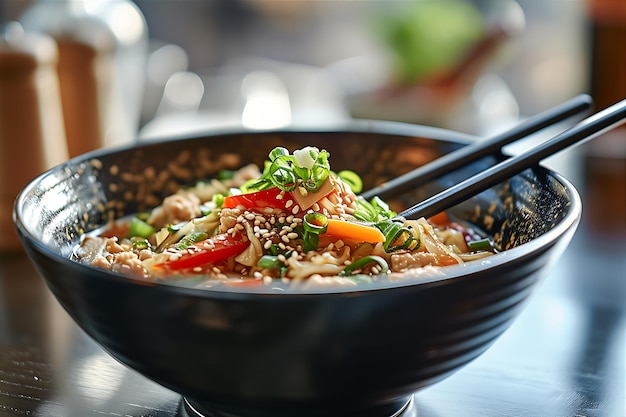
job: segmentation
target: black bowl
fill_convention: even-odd
[[[57,299],[83,330],[115,358],[149,378],[185,396],[189,409],[216,416],[389,416],[401,409],[413,393],[446,377],[481,354],[507,328],[536,283],[566,248],[579,222],[582,206],[577,192],[567,180],[539,165],[453,208],[450,213],[491,233],[502,252],[484,260],[447,268],[443,277],[410,277],[400,282],[383,282],[347,289],[272,292],[250,289],[199,290],[172,284],[151,284],[73,262],[68,258],[83,233],[99,228],[109,220],[156,205],[164,195],[224,168],[236,168],[248,162],[262,163],[269,150],[278,145],[293,149],[311,144],[330,151],[333,170],[349,168],[360,173],[369,187],[468,143],[472,137],[438,129],[394,123],[361,121],[333,131],[225,132],[190,138],[182,138],[121,149],[100,151],[77,157],[41,175],[25,188],[16,201],[13,219],[25,248]],[[494,164],[502,154],[480,161],[402,197],[406,203],[414,202]]]

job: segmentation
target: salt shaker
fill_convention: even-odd
[[[50,37],[40,34],[26,33],[18,23],[10,23],[6,28],[0,40],[0,250],[5,251],[20,249],[19,241],[13,227],[11,215],[15,197],[28,182],[47,169],[66,160],[68,156],[61,105],[58,79],[56,71],[57,55],[57,46]]]
[[[26,29],[46,33],[55,39],[59,52],[59,78],[69,153],[71,157],[99,148],[128,144],[135,141],[138,130],[144,87],[148,43],[146,22],[141,12],[131,0],[38,0],[21,16],[20,21]]]

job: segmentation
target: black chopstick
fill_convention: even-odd
[[[570,146],[585,140],[589,140],[605,131],[623,123],[626,118],[626,99],[615,104],[587,118],[568,130],[519,155],[511,157],[474,176],[435,195],[398,214],[398,216],[407,219],[427,218],[445,210],[498,184],[532,166],[536,165],[542,160]]]
[[[473,144],[462,147],[410,172],[395,178],[374,188],[361,193],[361,196],[368,200],[376,196],[384,199],[395,196],[440,177],[482,157],[498,152],[504,146],[588,109],[593,105],[593,99],[588,94],[581,94],[564,103],[529,118],[507,131],[490,138],[478,141]]]

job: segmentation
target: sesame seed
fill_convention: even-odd
[[[299,205],[295,205],[291,211],[293,214],[297,214],[299,212],[300,208],[300,206]]]
[[[266,240],[268,241],[265,241],[263,248],[267,250],[271,247],[272,244],[272,241],[270,240]]]
[[[286,243],[289,243],[290,241],[289,237],[285,235],[284,234],[281,238],[282,241]]]
[[[254,220],[256,217],[256,215],[252,213],[246,213],[245,216],[246,219],[249,220]]]
[[[293,205],[294,201],[293,200],[289,200],[285,203],[285,207],[288,208],[289,208]]]
[[[285,250],[286,248],[285,244],[281,242],[279,242],[278,245],[281,250]]]
[[[291,240],[297,239],[298,235],[298,234],[294,232],[291,232],[287,234],[287,237]]]
[[[281,262],[286,262],[286,258],[283,254],[279,254],[277,257],[277,259]]]
[[[289,215],[288,217],[287,215],[286,222],[288,223],[292,223],[294,218],[294,216],[293,215]]]
[[[261,272],[257,271],[255,272],[254,272],[253,276],[258,279],[263,278],[263,274]]]
[[[271,207],[267,207],[264,209],[264,213],[270,214],[273,213],[273,209]]]

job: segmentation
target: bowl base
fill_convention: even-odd
[[[324,412],[324,417],[414,417],[413,394],[391,403],[366,409],[360,409],[352,412],[348,411],[343,413]],[[183,405],[188,417],[284,417],[293,417],[293,410],[281,412],[263,411],[264,410],[240,412],[229,410],[222,410],[196,402],[183,396]],[[308,416],[307,411],[297,413],[303,417]],[[316,412],[310,415],[320,416],[319,412]]]

